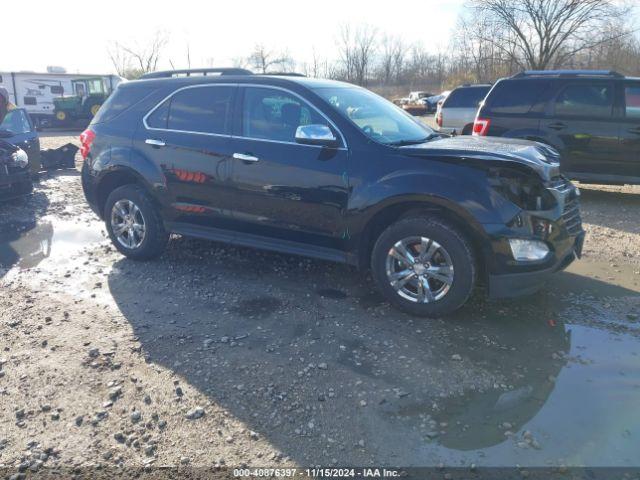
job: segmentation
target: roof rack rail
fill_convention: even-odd
[[[624,75],[616,71],[610,70],[525,70],[512,76],[512,78],[520,78],[528,76],[553,76],[566,77],[589,76],[605,76],[619,78],[624,78]]]
[[[286,76],[301,77],[305,77],[307,76],[301,73],[291,72],[265,72],[267,73],[260,74],[258,75],[278,76]]]
[[[145,74],[140,77],[142,79],[169,78],[179,76],[206,76],[210,74],[227,75],[252,75],[254,72],[240,68],[202,68],[200,69],[185,69],[161,71],[153,72]]]

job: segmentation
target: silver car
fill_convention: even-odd
[[[476,84],[474,85],[465,85],[455,88],[444,101],[436,114],[436,123],[442,129],[455,130],[457,134],[466,135],[470,135],[472,132],[474,120],[481,101],[483,100],[492,86],[488,84]]]

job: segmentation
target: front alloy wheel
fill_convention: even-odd
[[[144,240],[146,232],[145,220],[141,210],[134,202],[128,199],[123,199],[114,203],[111,212],[111,227],[116,240],[124,247],[130,249],[135,249],[140,247]]]
[[[380,235],[375,243],[371,257],[371,264],[373,277],[380,291],[390,303],[411,314],[420,316],[437,317],[448,315],[463,305],[472,293],[476,279],[476,261],[472,245],[468,237],[456,226],[441,218],[429,217],[427,212],[424,217],[419,216],[404,218],[386,228]]]
[[[386,273],[390,284],[400,296],[410,301],[418,303],[427,303],[440,300],[448,294],[454,279],[454,269],[450,255],[438,242],[422,236],[413,236],[401,240],[395,243],[388,253],[386,261]]]

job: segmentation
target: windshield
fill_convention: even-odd
[[[421,123],[392,103],[365,89],[355,88],[322,88],[316,89],[317,93],[326,100],[339,112],[354,124],[366,135],[373,140],[388,145],[397,145],[419,143],[426,140],[434,133],[432,129]]]
[[[13,110],[8,112],[0,125],[0,132],[7,134],[16,135],[30,132],[32,130],[28,119],[22,110]]]

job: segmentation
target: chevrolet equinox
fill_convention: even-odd
[[[163,252],[171,233],[347,263],[370,271],[381,293],[394,305],[414,315],[443,316],[464,305],[478,283],[486,286],[490,297],[506,297],[534,292],[551,273],[564,268],[582,253],[583,233],[579,210],[579,191],[560,174],[558,151],[540,143],[506,138],[450,137],[436,132],[372,92],[346,83],[287,75],[256,75],[241,69],[210,69],[194,71],[157,72],[119,86],[81,136],[83,190],[92,209],[104,220],[111,241],[123,255],[138,260],[155,258]]]

